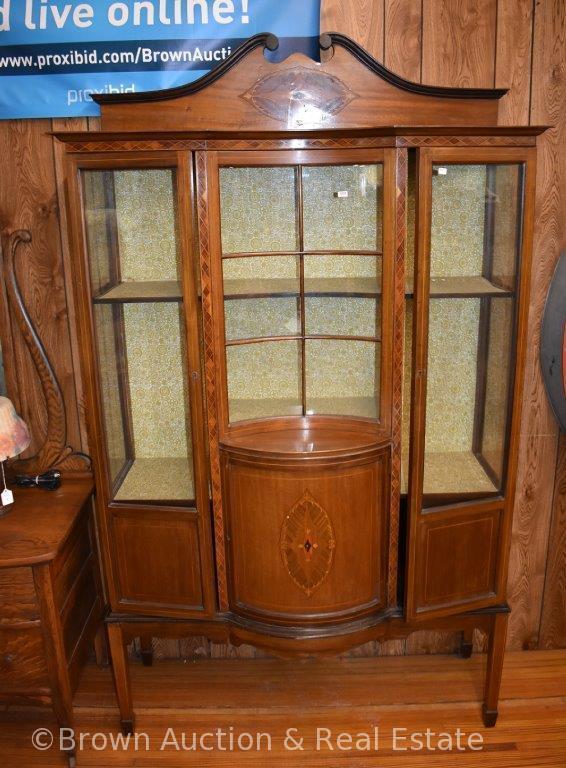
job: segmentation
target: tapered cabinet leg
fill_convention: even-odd
[[[498,705],[505,650],[508,619],[508,613],[495,615],[489,639],[485,693],[483,708],[483,720],[486,727],[495,727],[498,715]]]
[[[116,693],[120,714],[122,730],[124,734],[133,733],[135,725],[131,692],[131,685],[126,646],[123,637],[120,623],[109,623],[107,627],[111,662],[113,673]]]
[[[140,646],[141,656],[142,662],[144,666],[152,666],[153,662],[153,652],[152,637],[144,635],[140,637]]]
[[[459,657],[463,659],[468,659],[471,657],[473,650],[473,641],[474,629],[467,629],[462,632],[461,644],[458,653]]]

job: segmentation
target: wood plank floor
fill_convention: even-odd
[[[566,768],[566,651],[511,653],[506,657],[499,722],[495,729],[485,730],[480,723],[480,705],[485,657],[478,655],[467,661],[450,656],[383,657],[289,662],[268,659],[252,660],[210,660],[158,662],[150,669],[132,662],[133,689],[137,718],[138,744],[112,751],[109,734],[118,734],[118,719],[109,670],[88,666],[75,701],[76,736],[84,735],[84,746],[77,756],[77,766],[156,768],[171,766],[275,766],[317,768],[412,766],[419,768],[443,766],[492,768],[555,767]],[[31,746],[31,733],[38,727],[54,728],[54,720],[47,712],[6,707],[0,714],[0,767],[25,768],[65,766],[66,761],[54,748],[40,753]],[[412,750],[405,737],[429,730],[436,734],[446,733],[452,736],[452,751],[439,749],[448,746],[447,738],[432,736],[429,749]],[[220,728],[226,736],[205,736],[203,744],[213,750],[177,751],[173,737],[163,744],[170,727],[180,748],[184,732],[187,747],[192,746],[192,738]],[[465,747],[469,734],[478,733],[483,737],[483,749],[458,751],[456,741],[458,728],[466,734],[460,740]],[[303,738],[302,749],[286,750],[284,739],[288,728],[298,729],[291,734]],[[260,738],[262,750],[247,750],[247,736],[237,746],[240,734],[270,734]],[[340,732],[354,737],[351,744],[346,735],[337,746]],[[393,728],[399,728],[397,742],[393,742]],[[230,750],[230,733],[235,741],[235,750]],[[375,745],[374,728],[378,728],[379,740]],[[370,734],[369,743],[357,733]],[[317,728],[321,737],[317,748]]]

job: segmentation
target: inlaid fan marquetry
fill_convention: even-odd
[[[306,492],[285,517],[281,531],[280,547],[284,563],[293,581],[308,597],[320,586],[327,576],[332,566],[335,546],[335,539],[331,521],[326,511]]]

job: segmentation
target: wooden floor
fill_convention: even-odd
[[[159,768],[170,766],[290,766],[365,767],[410,766],[426,768],[441,766],[499,768],[558,766],[566,768],[566,651],[509,653],[505,665],[499,723],[494,730],[483,729],[479,716],[485,658],[478,654],[468,661],[446,656],[357,658],[295,662],[268,660],[211,660],[158,662],[150,669],[133,662],[133,684],[138,734],[147,734],[150,750],[146,751],[146,737],[138,735],[138,748],[95,750],[119,732],[109,669],[87,668],[76,699],[76,732],[101,735],[84,737],[84,749],[77,754],[77,766]],[[64,766],[66,762],[54,748],[42,753],[32,749],[30,738],[35,728],[54,727],[54,722],[47,713],[6,708],[0,715],[0,767]],[[400,729],[396,748],[409,746],[399,737],[427,731],[452,734],[453,751],[438,750],[449,743],[433,736],[431,743],[437,750],[403,751],[393,748],[393,728]],[[172,738],[161,750],[168,727],[173,729],[180,747],[184,731],[187,747],[192,745],[192,737],[221,728],[227,736],[205,737],[204,747],[214,746],[213,751],[176,751]],[[356,751],[344,736],[341,752],[336,745],[339,734],[369,733],[373,742],[375,728],[379,729],[378,749]],[[238,735],[264,733],[271,735],[271,752],[266,737],[260,737],[263,750],[244,751],[237,748]],[[457,728],[464,732],[463,742],[475,731],[485,738],[482,751],[456,750]],[[303,750],[292,751],[284,748],[284,735],[292,727],[295,738],[303,737]],[[334,752],[323,739],[316,749],[317,728],[329,730]],[[230,731],[236,740],[236,749],[229,751]],[[358,745],[369,746],[363,736]]]

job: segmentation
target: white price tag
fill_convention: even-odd
[[[14,497],[12,491],[6,488],[0,495],[1,504],[4,506],[8,506],[14,502]]]

